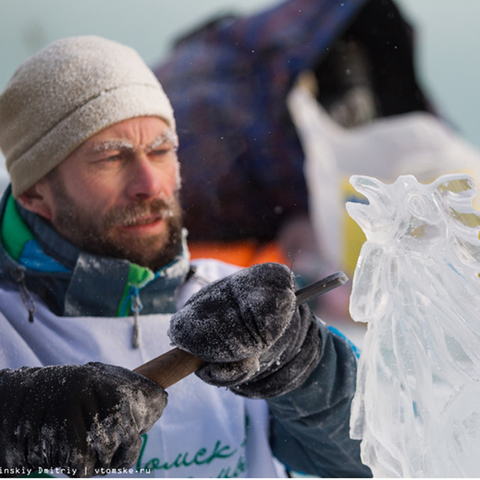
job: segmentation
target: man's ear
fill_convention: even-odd
[[[17,199],[22,207],[51,221],[52,215],[52,211],[49,192],[48,187],[44,179],[42,179],[31,187],[19,195]]]

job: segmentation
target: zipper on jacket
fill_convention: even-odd
[[[19,284],[19,289],[22,301],[27,310],[28,314],[28,321],[33,324],[34,321],[34,315],[36,312],[36,305],[32,295],[28,289],[26,285],[26,281],[25,270],[22,268],[12,268],[10,271],[11,276],[15,282]]]
[[[139,321],[138,317],[143,307],[140,296],[140,288],[136,287],[132,285],[130,289],[131,301],[131,306],[130,308],[133,314],[134,321],[132,339],[132,348],[139,348]]]

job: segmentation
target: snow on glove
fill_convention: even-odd
[[[316,366],[320,358],[321,344],[318,323],[308,307],[304,305],[297,308],[293,273],[285,266],[268,262],[245,269],[207,286],[191,297],[183,308],[173,315],[168,333],[173,343],[178,347],[195,355],[204,361],[205,365],[196,374],[207,383],[218,386],[226,386],[236,393],[252,398],[270,398],[287,393],[303,383]]]
[[[85,365],[67,365],[43,367],[23,367],[16,370],[6,369],[0,371],[0,465],[4,469],[26,468],[35,469],[65,468],[70,470],[70,476],[83,477],[98,474],[94,469],[129,468],[138,457],[141,446],[141,434],[149,430],[161,415],[167,403],[167,393],[149,379],[124,368],[98,363],[89,363]]]

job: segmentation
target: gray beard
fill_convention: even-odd
[[[178,192],[169,200],[156,199],[148,201],[139,201],[126,206],[113,209],[107,213],[105,217],[100,220],[92,217],[79,209],[66,192],[61,182],[52,179],[52,190],[55,197],[57,208],[57,215],[52,225],[59,233],[68,232],[71,243],[85,252],[101,256],[124,259],[156,271],[162,267],[169,264],[182,251],[182,213],[178,197]],[[114,234],[113,226],[119,223],[128,223],[147,214],[160,213],[167,222],[166,234],[143,238],[129,238],[127,243],[119,236]]]

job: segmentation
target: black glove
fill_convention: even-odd
[[[252,398],[271,398],[291,391],[303,383],[319,362],[321,350],[321,344],[317,320],[306,305],[296,308],[294,276],[285,265],[269,263],[250,267],[209,285],[192,296],[183,308],[172,317],[168,334],[174,344],[202,359],[206,363],[196,374],[208,384],[230,387],[235,393]]]
[[[167,403],[167,393],[149,379],[124,368],[98,363],[90,363],[85,365],[70,365],[43,367],[25,367],[15,370],[7,369],[0,371],[0,465],[4,470],[17,468],[40,469],[61,468],[70,469],[69,476],[82,477],[98,474],[94,469],[128,468],[137,460],[141,446],[141,434],[149,430],[161,415]]]

